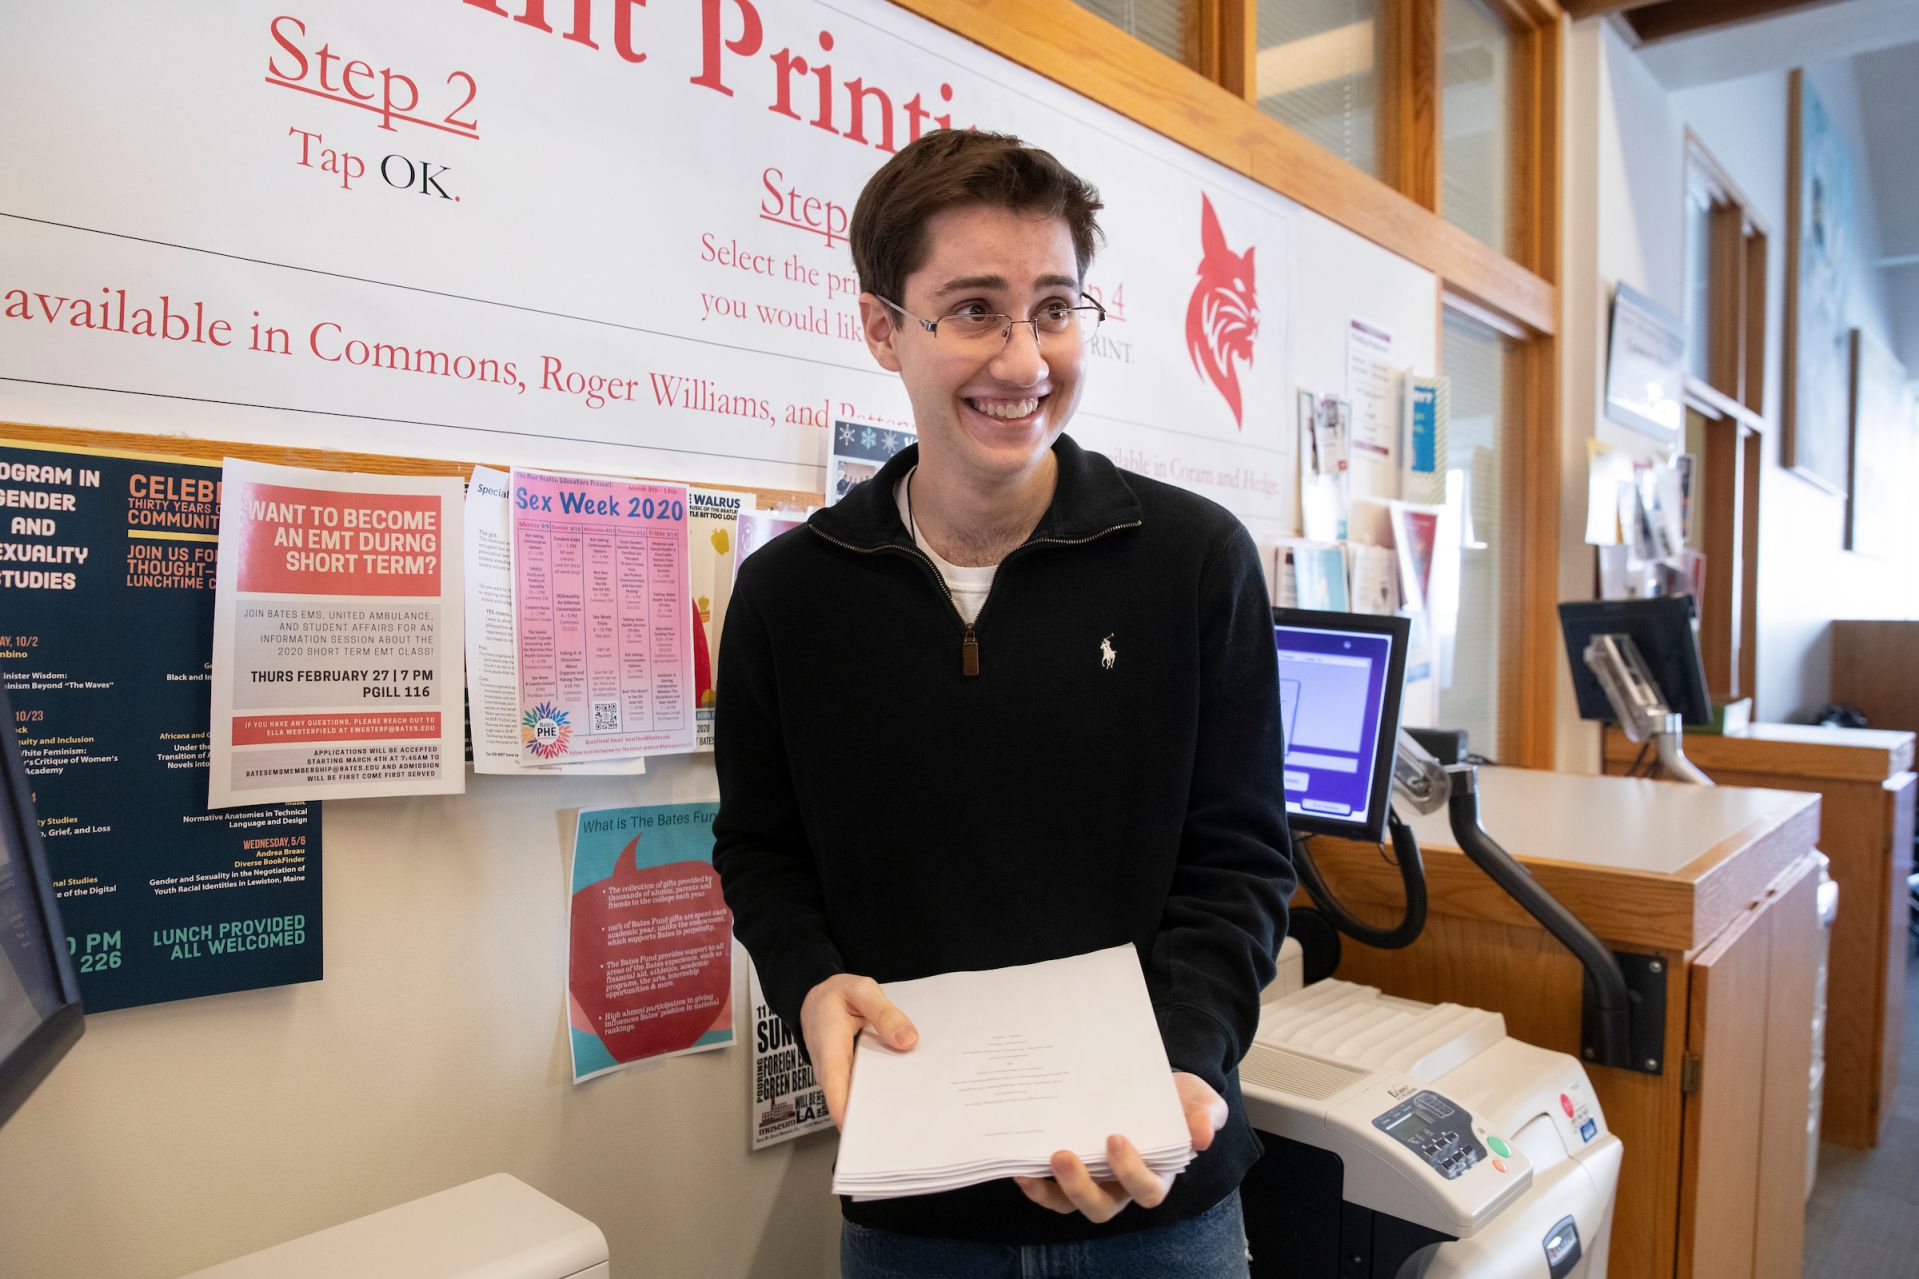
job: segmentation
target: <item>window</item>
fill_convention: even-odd
[[[1684,234],[1684,325],[1687,337],[1687,373],[1703,382],[1710,379],[1708,360],[1711,347],[1709,273],[1712,213],[1713,201],[1704,189],[1695,185],[1687,192]]]
[[[1693,543],[1705,556],[1705,586],[1698,601],[1700,645],[1709,691],[1716,700],[1732,700],[1755,692],[1757,657],[1758,531],[1762,448],[1767,234],[1746,200],[1696,138],[1688,136],[1684,224],[1684,326],[1687,333],[1687,450],[1695,457]]]
[[[1514,758],[1520,730],[1516,677],[1519,629],[1522,624],[1522,557],[1508,519],[1518,483],[1524,378],[1522,344],[1450,305],[1443,312],[1440,343],[1441,371],[1450,381],[1449,469],[1464,471],[1473,545],[1462,551],[1458,626],[1450,687],[1441,686],[1438,723],[1447,728],[1466,728],[1473,751],[1502,761]]]
[[[1703,383],[1756,413],[1762,409],[1765,232],[1747,202],[1695,137],[1689,137],[1684,232],[1685,327],[1688,335],[1688,371]]]
[[[1266,0],[1257,7],[1256,102],[1261,110],[1367,173],[1381,177],[1378,116],[1382,38],[1379,0]]]
[[[1071,36],[1046,37],[1045,11],[1026,0],[898,0],[939,22],[962,9],[981,13],[983,30],[1003,30],[1007,55],[1433,272],[1447,300],[1438,349],[1456,380],[1453,465],[1471,478],[1470,501],[1486,548],[1469,552],[1455,686],[1440,697],[1449,722],[1463,723],[1486,754],[1534,768],[1553,765],[1559,652],[1553,606],[1558,575],[1560,235],[1559,174],[1562,45],[1567,26],[1562,6],[1525,0],[1073,0],[1083,14],[1064,14]]]
[[[1514,192],[1512,157],[1519,130],[1515,128],[1514,37],[1503,21],[1478,0],[1439,0],[1441,56],[1441,213],[1448,221],[1501,252],[1510,251],[1513,229],[1509,214]]]
[[[1074,0],[1080,5],[1168,56],[1189,66],[1197,66],[1200,58],[1198,32],[1200,3],[1196,0]]]

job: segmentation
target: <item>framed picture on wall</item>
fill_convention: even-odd
[[[1789,83],[1788,237],[1783,462],[1795,472],[1835,494],[1846,495],[1851,471],[1848,410],[1849,403],[1850,329],[1846,321],[1847,282],[1854,250],[1851,162],[1844,142],[1802,70],[1793,70]]]
[[[1608,418],[1667,445],[1678,441],[1683,430],[1686,336],[1678,316],[1622,281],[1617,284],[1612,309],[1606,379],[1606,411]]]
[[[1896,553],[1906,536],[1906,509],[1914,498],[1915,454],[1913,406],[1905,369],[1882,345],[1857,327],[1851,331],[1850,400],[1851,469],[1845,545],[1849,551],[1880,557]]]

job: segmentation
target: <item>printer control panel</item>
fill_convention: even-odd
[[[1487,1157],[1487,1149],[1473,1136],[1471,1115],[1435,1091],[1423,1090],[1372,1120],[1373,1126],[1409,1150],[1418,1158],[1450,1182]]]

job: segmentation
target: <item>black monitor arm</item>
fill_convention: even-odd
[[[1479,817],[1475,765],[1444,765],[1451,784],[1448,806],[1452,833],[1468,857],[1579,960],[1592,984],[1594,1005],[1591,1029],[1594,1040],[1588,1059],[1611,1067],[1636,1068],[1640,1065],[1633,1052],[1631,1030],[1632,995],[1619,960],[1582,921],[1540,885],[1534,877],[1484,830]]]

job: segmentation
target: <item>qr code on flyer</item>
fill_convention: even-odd
[[[596,733],[620,732],[620,709],[617,701],[599,701],[591,703],[591,717],[592,731]]]

